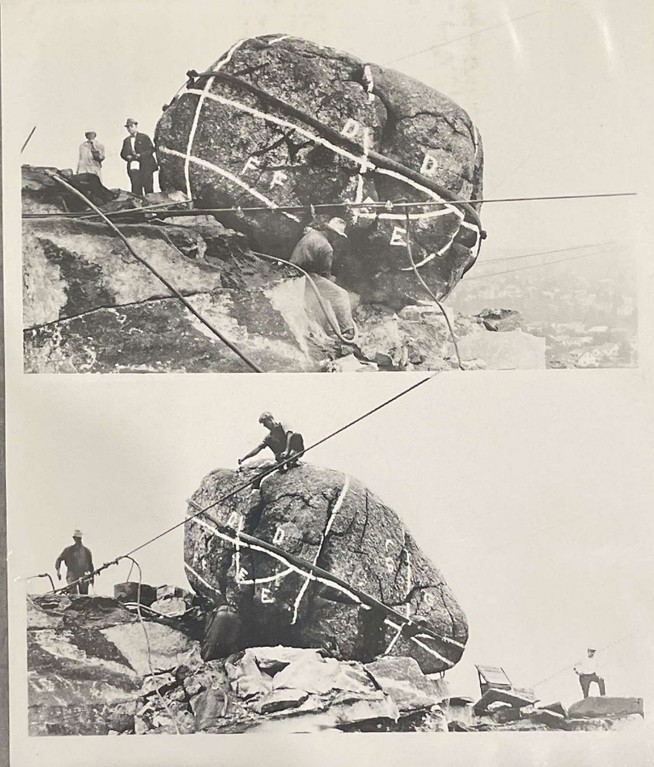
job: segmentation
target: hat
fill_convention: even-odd
[[[131,125],[138,125],[138,121],[136,119],[132,118],[127,118],[126,122],[124,127],[128,127]]]
[[[596,652],[596,649],[593,647],[588,647],[587,650],[591,652]]]
[[[83,533],[78,529],[75,529],[72,537],[75,538],[79,537],[79,538],[83,537]]]
[[[327,222],[326,227],[327,227],[341,236],[347,238],[345,231],[346,227],[346,223],[343,219],[338,217],[334,217]]]
[[[86,131],[84,135],[87,136],[91,135],[89,134],[97,135],[97,132],[95,131],[89,130],[91,131]]]
[[[259,418],[259,422],[262,423],[266,420],[274,420],[273,414],[267,411],[266,411],[261,414]]]

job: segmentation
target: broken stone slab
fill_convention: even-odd
[[[353,353],[326,363],[325,368],[326,372],[333,372],[337,373],[350,372],[360,373],[377,372],[379,368],[377,364],[372,362],[359,360]]]
[[[366,669],[372,676],[381,689],[392,698],[401,714],[405,714],[412,711],[429,708],[442,700],[437,686],[434,682],[423,675],[417,662],[412,658],[385,657],[365,665]]]
[[[176,617],[186,614],[185,613],[188,609],[188,605],[187,601],[179,597],[164,597],[151,603],[150,609],[162,615]]]
[[[524,320],[520,312],[508,309],[483,309],[477,316],[481,321],[487,330],[497,332],[506,332],[523,328]]]
[[[137,673],[143,676],[149,674],[151,665],[154,670],[166,670],[183,665],[193,669],[202,663],[200,656],[199,643],[190,639],[180,631],[155,621],[144,621],[142,625],[141,622],[113,626],[101,630],[102,635],[118,649]],[[143,629],[147,632],[147,640]]]
[[[266,694],[273,689],[273,681],[268,675],[261,672],[256,662],[256,656],[248,650],[230,658],[225,662],[225,668],[231,687],[239,697],[246,699]]]
[[[566,707],[559,701],[544,705],[538,706],[537,710],[542,710],[551,711],[555,713],[559,714],[564,717],[568,717],[568,711]]]
[[[114,584],[114,598],[123,603],[139,603],[146,606],[152,605],[157,598],[157,588],[147,584],[140,584],[140,588],[138,582],[130,581],[131,582],[118,583]]]
[[[506,704],[514,708],[522,708],[533,705],[535,701],[534,697],[518,693],[515,689],[511,690],[494,688],[489,688],[475,704],[474,709],[476,714],[481,715],[497,704]]]
[[[272,682],[274,689],[286,688],[303,690],[309,693],[326,694],[332,691],[345,691],[358,694],[364,694],[375,691],[375,687],[362,669],[352,664],[343,663],[331,658],[322,658],[316,654],[315,656],[306,655],[288,665],[274,676]]]
[[[553,710],[544,708],[542,709],[538,709],[530,713],[529,718],[531,721],[547,725],[551,729],[569,730],[569,726],[568,721],[564,715]]]
[[[247,652],[254,657],[257,665],[261,671],[273,676],[291,663],[300,659],[308,656],[317,661],[324,656],[319,649],[287,647],[280,645],[272,647],[258,647],[248,648]]]
[[[157,587],[156,592],[156,599],[159,600],[167,598],[179,598],[185,600],[189,606],[192,604],[194,596],[192,593],[187,590],[177,586],[171,585],[162,585]]]
[[[597,697],[589,697],[574,703],[569,707],[568,714],[571,718],[592,718],[615,717],[627,716],[633,714],[639,714],[644,717],[644,707],[642,698],[628,697],[599,696]]]
[[[302,703],[308,699],[309,695],[305,690],[282,689],[276,689],[256,700],[253,706],[256,712],[260,714],[265,714],[299,707]]]

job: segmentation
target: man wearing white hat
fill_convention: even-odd
[[[603,678],[598,672],[598,661],[596,657],[596,650],[593,648],[587,648],[587,657],[574,666],[574,672],[578,675],[584,699],[589,697],[590,685],[595,682],[599,689],[600,696],[605,696],[605,682]]]
[[[89,584],[94,582],[92,575],[79,583],[73,583],[88,574],[93,573],[94,569],[91,551],[82,544],[82,532],[77,528],[73,534],[74,544],[65,548],[55,562],[55,568],[58,580],[61,581],[60,567],[63,561],[67,567],[66,580],[68,584],[74,584],[69,587],[69,594],[88,594]]]
[[[133,118],[128,118],[124,126],[128,131],[128,136],[124,139],[120,155],[127,163],[127,170],[131,183],[131,190],[133,194],[140,196],[153,192],[153,174],[159,168],[154,154],[155,150],[150,137],[146,134],[138,131],[138,122]]]
[[[344,338],[353,339],[356,333],[348,292],[334,284],[335,280],[332,274],[332,268],[334,256],[334,244],[347,239],[345,220],[335,217],[318,229],[307,227],[303,236],[296,245],[292,253],[290,261],[308,272],[315,283],[322,297],[330,306],[333,312],[333,318],[337,323]],[[310,290],[308,285],[305,294],[307,301],[311,300]]]

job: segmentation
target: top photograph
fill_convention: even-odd
[[[152,3],[117,4],[59,3],[33,14],[21,58],[22,100],[16,122],[22,186],[23,368],[26,373],[128,373],[377,372],[637,367],[638,363],[636,230],[638,182],[628,33],[618,9],[574,3],[505,5],[449,2],[409,4],[402,13],[357,16],[342,3],[298,15],[292,2],[245,6],[224,25],[215,5],[192,13],[153,13]]]

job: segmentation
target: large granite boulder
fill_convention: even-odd
[[[163,112],[155,132],[162,190],[183,190],[200,208],[261,207],[260,211],[239,210],[217,214],[221,221],[248,234],[254,249],[287,258],[306,226],[339,214],[347,220],[348,241],[337,255],[339,280],[367,302],[382,302],[397,309],[426,294],[411,271],[406,249],[406,223],[404,210],[343,208],[343,202],[442,202],[436,206],[415,207],[410,210],[410,236],[415,263],[419,264],[423,277],[437,294],[445,297],[475,260],[481,225],[475,207],[449,204],[451,200],[479,199],[482,194],[483,154],[480,135],[465,111],[441,93],[399,72],[365,62],[349,54],[287,35],[269,35],[237,42],[200,76],[191,77],[186,87]],[[331,205],[335,207],[310,209],[276,210],[277,206]]]
[[[243,621],[247,645],[285,644],[290,646],[322,648],[344,659],[369,661],[381,655],[414,657],[424,674],[449,669],[460,659],[468,634],[466,618],[440,572],[422,552],[396,513],[356,480],[338,472],[304,464],[283,474],[275,473],[264,479],[259,490],[242,491],[186,524],[185,562],[188,579],[195,591],[209,602],[231,601],[237,608]],[[193,496],[189,512],[210,506],[252,474],[219,469],[207,475]],[[276,553],[260,547],[243,545],[225,528],[238,529],[276,547]],[[306,563],[320,567],[337,581],[306,568]],[[400,632],[404,616],[412,619],[409,628]]]

